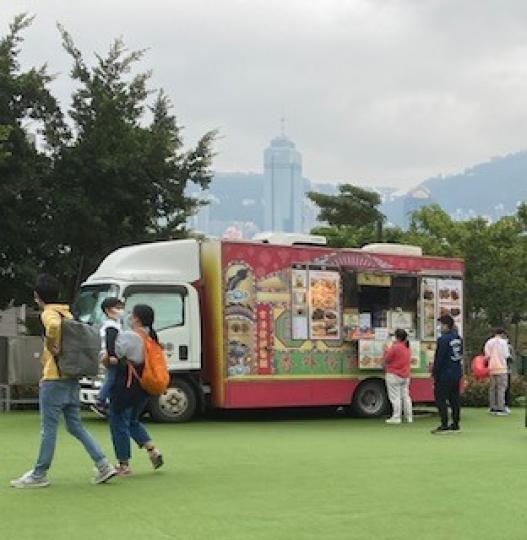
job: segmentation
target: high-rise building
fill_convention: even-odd
[[[296,149],[294,143],[282,133],[279,137],[274,138],[264,152],[264,229],[270,231],[292,232],[303,233],[304,189],[304,182],[302,176],[302,156]]]

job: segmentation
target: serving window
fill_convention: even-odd
[[[308,264],[298,264],[291,267],[291,338],[297,342],[310,340],[335,341],[349,341],[346,349],[350,356],[358,360],[358,368],[366,370],[381,370],[384,366],[383,353],[398,328],[406,330],[409,337],[412,369],[424,369],[432,362],[437,334],[437,318],[446,313],[451,314],[461,332],[463,319],[463,287],[461,279],[433,277],[376,272],[362,272],[357,269]]]
[[[343,277],[343,317],[344,337],[348,340],[371,339],[384,340],[398,328],[404,328],[412,338],[416,337],[419,290],[418,278],[411,276],[397,276],[385,274],[364,273],[349,271],[345,271]]]

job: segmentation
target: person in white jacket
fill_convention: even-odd
[[[485,355],[488,359],[490,376],[489,397],[489,405],[491,414],[499,416],[503,416],[507,415],[505,400],[505,394],[508,384],[508,373],[507,359],[509,355],[509,348],[505,332],[502,328],[498,328],[495,333],[494,337],[490,338],[485,345]]]

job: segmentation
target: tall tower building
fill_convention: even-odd
[[[283,128],[281,135],[273,139],[264,152],[264,225],[266,231],[295,232],[299,233],[303,232],[304,188],[304,183],[302,177],[302,156],[296,149],[294,143],[284,135]]]

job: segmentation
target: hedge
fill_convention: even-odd
[[[489,379],[477,380],[467,375],[465,378],[465,389],[462,395],[462,404],[465,406],[480,407],[489,407]],[[514,374],[511,379],[511,405],[521,405],[525,400],[527,389],[527,384],[524,378]]]

